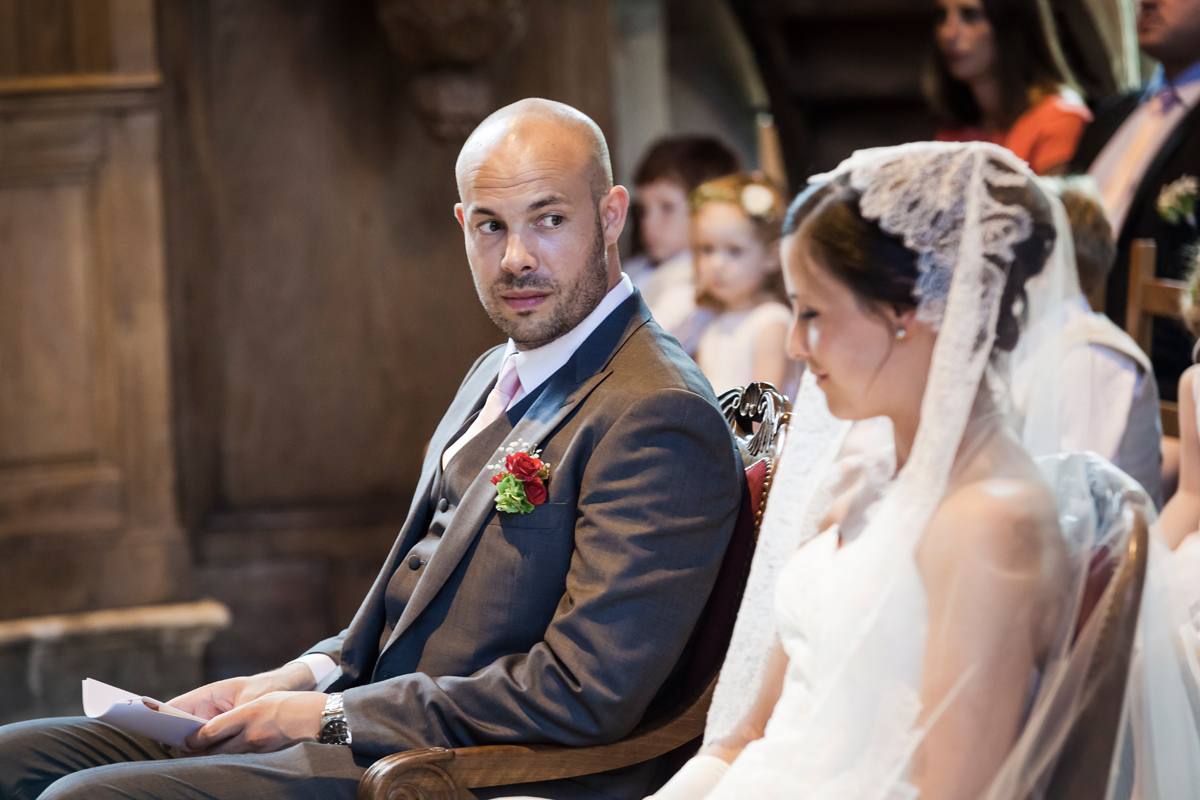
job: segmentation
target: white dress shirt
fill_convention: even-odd
[[[628,275],[622,273],[621,281],[609,291],[593,311],[578,325],[566,334],[539,348],[528,350],[518,350],[514,341],[510,339],[499,363],[503,364],[511,353],[516,352],[516,367],[521,387],[509,402],[511,406],[539,387],[570,360],[579,347],[613,311],[633,294],[633,285]],[[295,660],[306,665],[311,671],[315,681],[320,689],[321,684],[338,666],[329,656],[321,653],[309,653]]]
[[[1200,61],[1181,73],[1173,82],[1166,81],[1161,66],[1156,70],[1139,105],[1122,124],[1094,160],[1088,172],[1100,188],[1114,237],[1118,238],[1133,199],[1149,166],[1170,134],[1200,100]]]
[[[696,281],[692,255],[690,250],[682,252],[658,265],[644,281],[643,297],[655,320],[667,332],[673,334],[696,310]]]
[[[1062,452],[1092,450],[1116,464],[1118,450],[1127,427],[1133,399],[1141,390],[1146,377],[1135,361],[1126,354],[1102,345],[1092,343],[1087,346],[1070,348],[1063,356],[1063,427],[1060,432]],[[1093,312],[1083,294],[1069,300],[1069,320],[1089,316],[1103,317]],[[1087,414],[1077,413],[1080,408],[1087,408]]]
[[[623,273],[620,282],[608,292],[595,309],[574,328],[557,339],[541,347],[530,350],[519,350],[510,338],[500,364],[512,353],[516,353],[515,363],[521,386],[510,402],[510,406],[538,388],[570,360],[578,348],[615,309],[633,294],[633,285],[628,275]]]

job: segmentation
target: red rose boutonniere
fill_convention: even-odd
[[[504,457],[501,462],[488,465],[488,469],[497,471],[490,480],[496,487],[496,511],[524,514],[532,512],[534,507],[545,503],[548,494],[546,484],[550,476],[550,465],[540,459],[541,451],[519,439],[500,452]]]

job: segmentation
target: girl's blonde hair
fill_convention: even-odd
[[[779,240],[785,209],[785,202],[779,191],[768,181],[760,175],[739,172],[730,174],[702,183],[689,196],[690,215],[695,217],[705,205],[716,202],[732,204],[739,207],[752,224],[759,239],[765,245],[770,245]]]

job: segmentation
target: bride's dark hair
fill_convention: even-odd
[[[918,305],[914,294],[918,277],[918,254],[904,245],[903,238],[886,233],[875,223],[862,217],[859,205],[861,194],[849,184],[848,176],[843,175],[827,183],[811,185],[794,199],[785,217],[782,235],[803,234],[811,246],[813,255],[827,271],[853,291],[866,308],[873,309],[878,302],[903,310]],[[1050,204],[1041,190],[1030,182],[1015,188],[993,188],[994,195],[1004,203],[1023,206],[1031,213],[1034,225],[1032,234],[1017,246],[1001,302],[994,347],[1008,352],[1017,345],[1025,299],[1025,281],[1041,272],[1054,245],[1055,231]]]

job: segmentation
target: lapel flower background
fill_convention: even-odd
[[[1197,195],[1200,190],[1200,182],[1197,177],[1185,174],[1176,180],[1163,186],[1156,203],[1159,215],[1170,224],[1186,223],[1193,228],[1197,228]]]

